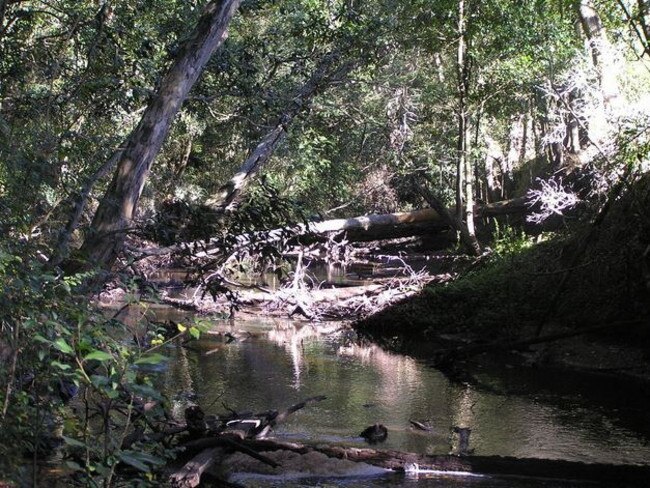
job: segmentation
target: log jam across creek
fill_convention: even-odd
[[[377,467],[396,469],[399,473],[360,469],[334,468],[321,462],[291,464],[286,454],[280,455],[280,468],[274,468],[240,453],[225,461],[220,477],[232,475],[231,481],[244,486],[382,486],[573,487],[584,486],[584,479],[595,483],[587,486],[642,486],[650,477],[650,432],[644,394],[632,384],[605,385],[602,377],[514,368],[478,372],[478,385],[453,383],[436,370],[415,359],[385,351],[373,344],[360,344],[352,330],[335,322],[315,323],[270,318],[254,320],[214,321],[211,332],[184,346],[171,344],[162,350],[170,359],[158,379],[171,400],[171,414],[182,423],[187,407],[199,406],[208,417],[236,412],[244,416],[292,405],[308,398],[324,396],[287,416],[270,431],[267,441],[250,441],[250,447],[268,457],[284,443],[288,452],[318,452],[337,459],[362,460]],[[367,427],[378,422],[389,430],[386,442],[369,446],[359,434]],[[468,456],[447,456],[459,447],[454,427],[471,428]],[[173,320],[187,323],[190,313],[166,307],[154,307],[158,320]],[[454,470],[491,475],[484,477],[453,474]],[[141,316],[138,310],[125,311],[136,319]],[[429,473],[430,468],[441,469],[443,473]],[[616,387],[617,395],[604,394]],[[574,481],[542,480],[552,478]],[[513,478],[501,475],[524,475]]]

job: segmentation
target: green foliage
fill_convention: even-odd
[[[20,474],[25,454],[37,460],[47,458],[56,449],[63,449],[69,474],[78,483],[89,486],[111,486],[126,476],[134,482],[157,485],[157,471],[173,453],[156,444],[124,442],[136,430],[146,431],[152,425],[164,421],[165,400],[156,389],[154,378],[148,372],[161,367],[167,359],[160,348],[169,340],[156,332],[137,348],[128,338],[132,331],[126,325],[94,309],[77,289],[76,276],[66,278],[50,271],[35,259],[36,249],[24,244],[10,246],[4,241],[0,246],[0,324],[2,328],[0,379],[0,472]],[[181,326],[173,334],[197,338],[205,327],[199,325]],[[118,467],[121,463],[132,466],[140,475]],[[67,407],[68,401],[75,405],[73,411]]]
[[[531,247],[533,242],[531,237],[527,236],[523,229],[518,229],[508,225],[501,226],[495,219],[495,229],[493,239],[492,247],[494,254],[500,258],[506,258],[514,256]]]

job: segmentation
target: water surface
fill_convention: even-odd
[[[552,378],[525,370],[509,370],[507,375],[492,376],[488,371],[480,378],[489,388],[450,383],[441,373],[412,358],[389,353],[374,345],[364,346],[357,344],[353,332],[335,325],[315,326],[270,319],[265,322],[215,323],[215,334],[191,345],[192,349],[177,347],[169,350],[172,360],[164,376],[165,388],[173,401],[174,414],[182,418],[184,408],[196,402],[209,414],[219,414],[228,410],[262,412],[270,408],[281,409],[311,396],[326,395],[328,399],[296,412],[275,430],[274,436],[282,439],[363,447],[365,443],[358,435],[368,425],[382,422],[389,430],[388,440],[379,447],[430,454],[448,454],[456,441],[451,432],[453,425],[472,428],[471,445],[476,454],[543,458],[590,462],[646,464],[650,462],[650,446],[642,427],[647,424],[648,414],[636,408],[637,422],[629,422],[621,412],[638,400],[621,398],[600,402],[585,397],[580,390],[571,387],[554,392],[546,383],[563,383],[563,377]],[[245,480],[246,486],[458,486],[499,487],[594,486],[568,482],[485,478],[464,478],[423,474],[419,475],[327,480]],[[430,433],[414,429],[409,420],[421,422],[431,427]],[[228,332],[239,338],[227,345],[222,335]],[[508,385],[519,385],[512,394]]]

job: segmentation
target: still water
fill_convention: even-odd
[[[257,412],[283,408],[315,395],[327,395],[327,400],[307,407],[293,414],[275,430],[274,436],[283,440],[364,447],[364,441],[358,434],[369,425],[382,422],[389,430],[388,438],[381,448],[432,454],[447,454],[453,446],[452,426],[472,428],[470,446],[476,454],[563,459],[575,461],[638,464],[650,463],[648,414],[639,398],[605,395],[606,402],[585,393],[605,386],[563,376],[541,375],[514,368],[502,373],[479,373],[482,387],[451,383],[439,372],[412,358],[387,352],[375,345],[359,346],[352,332],[336,325],[314,326],[277,320],[263,322],[215,323],[214,333],[188,346],[168,349],[171,360],[164,374],[165,389],[173,400],[173,413],[181,419],[188,404],[199,404],[207,414],[219,414],[228,410]],[[596,485],[566,482],[416,474],[407,476],[394,475],[334,478],[278,479],[240,476],[237,480],[246,486],[328,487],[332,486],[363,487],[397,486],[410,487],[575,487]],[[431,426],[431,432],[413,429],[410,419]],[[239,339],[227,344],[223,335],[228,332]]]

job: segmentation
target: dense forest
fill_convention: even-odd
[[[409,343],[463,335],[463,348],[446,344],[436,363],[447,368],[471,356],[599,329],[606,337],[649,345],[650,245],[650,3],[646,0],[285,0],[0,0],[0,483],[25,481],[27,472],[61,443],[66,451],[65,472],[73,484],[108,487],[130,482],[159,486],[163,466],[177,454],[158,426],[166,416],[165,399],[148,370],[165,361],[163,346],[178,338],[192,340],[208,330],[204,322],[152,326],[140,337],[99,303],[102,292],[121,289],[125,308],[142,298],[160,299],[148,276],[161,267],[184,267],[207,299],[225,298],[231,312],[238,307],[235,283],[243,270],[249,275],[270,270],[295,287],[302,264],[316,244],[345,261],[347,248],[389,247],[394,254],[440,252],[455,256],[446,285],[418,286],[418,294],[354,318],[358,330],[387,346],[408,351]],[[316,313],[300,302],[291,312],[312,319]]]

